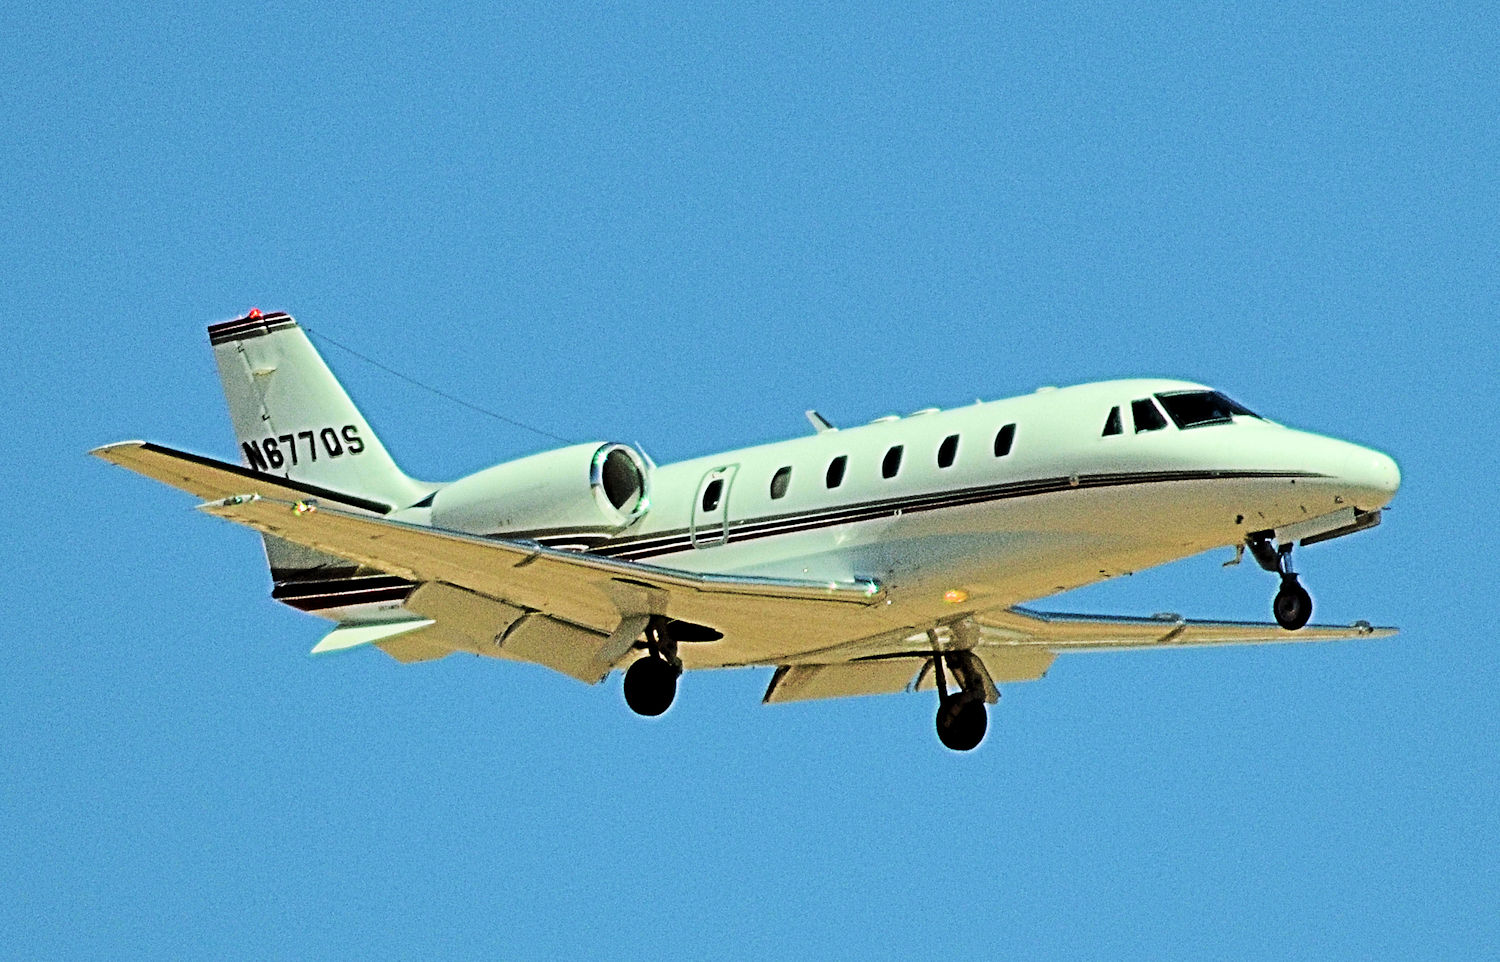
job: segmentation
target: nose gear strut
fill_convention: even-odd
[[[1306,625],[1312,614],[1313,603],[1309,594],[1300,584],[1292,564],[1292,553],[1295,542],[1277,545],[1269,532],[1263,532],[1247,536],[1246,543],[1258,564],[1265,570],[1278,574],[1282,581],[1272,605],[1275,620],[1284,630],[1295,631]]]

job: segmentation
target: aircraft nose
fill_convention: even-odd
[[[1346,481],[1359,490],[1362,500],[1374,502],[1368,504],[1360,503],[1359,507],[1369,510],[1382,507],[1391,500],[1399,488],[1401,479],[1400,470],[1393,458],[1381,452],[1371,449],[1356,447],[1348,459],[1342,474]]]

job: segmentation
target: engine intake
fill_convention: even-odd
[[[650,462],[643,454],[627,444],[593,442],[563,448],[507,462],[470,475],[442,488],[434,497],[431,519],[434,526],[478,534],[520,534],[538,536],[619,532],[641,518],[649,509]]]
[[[642,515],[646,507],[646,493],[647,473],[642,457],[629,446],[616,444],[600,447],[593,457],[590,482],[596,493],[602,494],[612,509],[623,513],[628,519],[626,523]]]

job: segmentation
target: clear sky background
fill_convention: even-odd
[[[9,4],[0,19],[0,322],[7,347],[0,439],[5,660],[0,675],[0,942],[19,958],[737,957],[1492,958],[1500,954],[1495,502],[1500,21],[1489,4],[804,5],[704,5]],[[804,433],[814,405],[838,424],[1111,376],[1172,375],[1209,382],[1281,422],[1374,445],[1399,459],[1405,484],[1381,528],[1300,555],[1322,621],[1399,624],[1399,638],[1362,643],[1061,657],[1045,682],[1008,687],[981,750],[957,757],[937,745],[931,694],[761,707],[768,670],[691,675],[664,719],[634,718],[614,678],[594,690],[541,669],[463,657],[404,668],[375,651],[308,659],[326,624],[273,603],[257,537],[194,512],[191,498],[86,457],[91,446],[140,436],[231,459],[236,452],[203,327],[254,307],[290,310],[308,327],[455,395],[568,438],[636,440],[660,462]],[[325,343],[325,354],[406,469],[447,480],[549,442],[421,391]],[[1042,608],[1266,619],[1276,580],[1225,551],[1054,599]]]

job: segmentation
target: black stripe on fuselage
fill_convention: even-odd
[[[1288,479],[1324,477],[1312,472],[1224,470],[1117,473],[1053,477],[878,500],[741,521],[731,521],[727,540],[723,538],[723,523],[708,524],[695,530],[697,542],[714,544],[739,542],[879,519],[901,513],[919,513],[1059,492],[1161,483],[1245,479]],[[686,528],[633,538],[605,541],[587,549],[591,553],[628,560],[641,560],[685,550],[693,546],[693,534]],[[551,546],[572,546],[588,541],[574,532],[545,531],[494,535],[498,538],[526,537]]]

